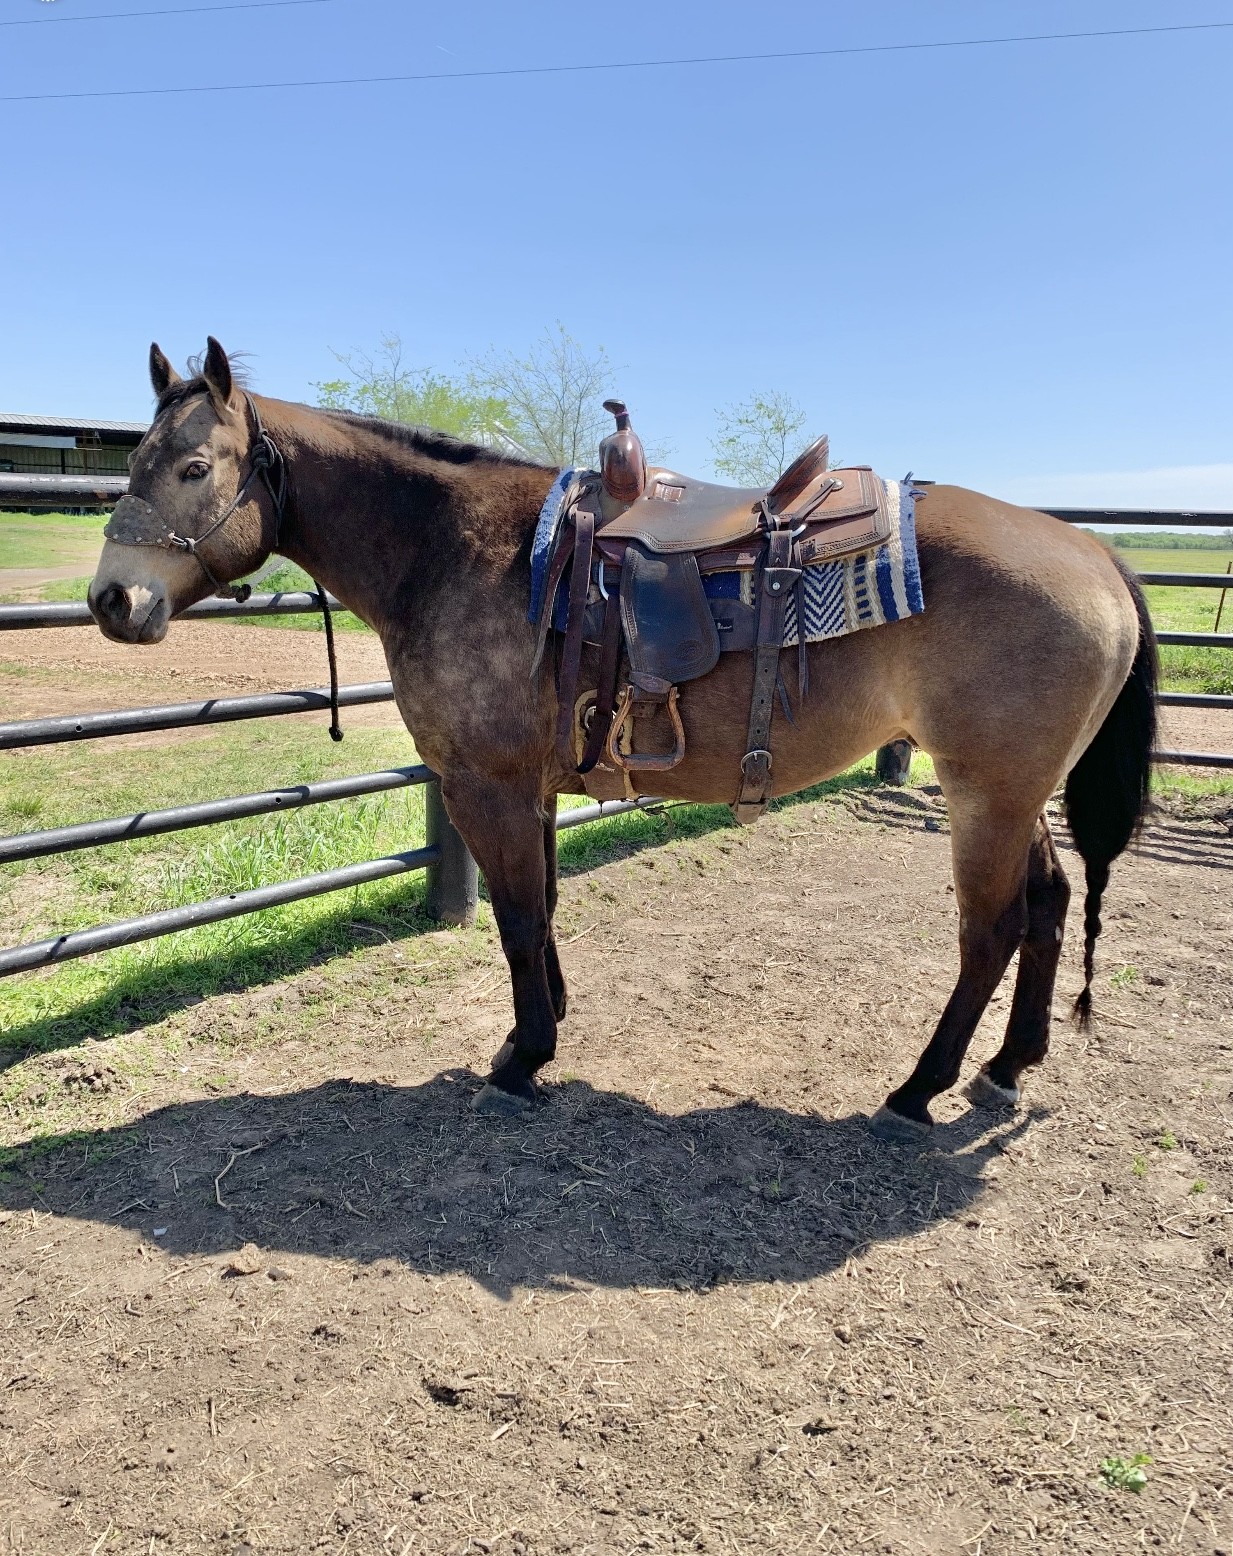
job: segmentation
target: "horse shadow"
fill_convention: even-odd
[[[546,1087],[535,1109],[518,1121],[477,1116],[468,1105],[481,1079],[467,1070],[448,1070],[419,1085],[337,1081],[276,1096],[240,1095],[165,1106],[128,1125],[34,1140],[9,1152],[0,1181],[0,1210],[43,1212],[122,1228],[174,1256],[218,1256],[253,1242],[268,1273],[280,1256],[303,1254],[370,1264],[387,1259],[424,1274],[464,1273],[505,1299],[518,1287],[673,1287],[703,1292],[720,1283],[802,1280],[837,1269],[878,1242],[913,1239],[940,1220],[971,1217],[990,1191],[996,1159],[1029,1126],[1033,1115],[1002,1119],[975,1110],[936,1128],[924,1148],[890,1146],[872,1137],[863,1116],[829,1119],[748,1100],[674,1114],[579,1081]]]

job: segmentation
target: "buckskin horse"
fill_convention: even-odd
[[[535,1075],[554,1055],[567,995],[552,928],[557,898],[555,796],[582,790],[576,762],[557,737],[562,635],[554,630],[543,653],[528,613],[533,536],[557,471],[430,431],[250,395],[237,383],[224,350],[212,337],[199,371],[181,379],[155,344],[149,357],[157,414],[132,459],[130,488],[113,515],[88,598],[105,635],[133,645],[161,641],[172,619],[223,584],[250,574],[274,551],[304,568],[381,637],[401,714],[423,759],[440,775],[446,809],[483,871],[511,976],[515,1023],[474,1103],[480,1111],[519,1113],[536,1099]],[[684,758],[655,771],[652,792],[676,800],[732,803],[751,754],[770,794],[787,795],[841,772],[879,745],[906,738],[931,755],[950,813],[960,958],[958,981],[913,1072],[874,1115],[875,1129],[888,1138],[921,1138],[931,1124],[929,1101],[955,1083],[973,1031],[1017,949],[1019,962],[1004,1042],[965,1089],[972,1103],[997,1108],[1018,1102],[1022,1072],[1045,1059],[1069,890],[1043,810],[1062,781],[1069,829],[1086,869],[1084,981],[1075,1015],[1088,1020],[1101,899],[1111,866],[1146,814],[1156,703],[1157,650],[1143,597],[1133,578],[1098,540],[1053,518],[956,487],[932,485],[915,515],[924,612],[893,623],[773,653],[808,691],[791,711],[775,673],[783,714],[761,752],[746,749],[759,651],[727,653],[690,685],[678,708]]]

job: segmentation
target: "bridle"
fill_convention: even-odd
[[[253,592],[250,584],[225,583],[216,577],[199,548],[222,528],[247,499],[252,484],[260,477],[267,489],[274,509],[274,535],[269,550],[277,551],[286,507],[287,477],[285,458],[265,427],[253,398],[246,391],[244,399],[253,422],[254,434],[249,453],[250,469],[226,511],[199,536],[181,535],[156,515],[152,505],[129,493],[120,498],[103,532],[106,539],[119,545],[148,546],[187,552],[195,559],[217,596],[245,603]],[[330,679],[331,720],[330,735],[335,742],[344,738],[339,722],[338,684],[332,613],[324,588],[312,579],[323,614]]]
[[[286,502],[286,466],[281,452],[264,426],[252,397],[246,393],[244,397],[254,425],[254,438],[250,453],[250,470],[223,514],[198,537],[181,535],[157,517],[151,505],[129,493],[121,498],[104,530],[104,537],[118,544],[147,546],[186,551],[194,557],[217,596],[234,599],[242,603],[251,595],[251,585],[227,584],[217,578],[198,549],[225,525],[247,499],[250,488],[258,477],[264,481],[274,506],[274,541],[269,549],[277,550]]]

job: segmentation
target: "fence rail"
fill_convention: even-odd
[[[196,702],[16,721],[0,725],[0,750],[142,733],[165,731],[329,709],[332,704],[328,687],[235,697],[207,699]],[[393,701],[392,682],[355,683],[339,688],[338,701],[340,708]]]
[[[446,814],[435,773],[418,764],[51,829],[0,839],[1,865],[417,785],[425,785],[426,839],[424,847],[279,883],[0,950],[0,977],[415,871],[427,871],[426,905],[432,917],[463,923],[473,914],[479,890],[475,865]],[[0,723],[0,751],[286,715],[329,708],[329,692],[323,688]],[[244,602],[210,598],[184,612],[188,618],[210,619],[319,613],[323,602],[314,591],[254,595]],[[1233,527],[1233,513],[1160,512],[1136,510],[1042,509],[1070,522]],[[84,602],[0,605],[0,632],[94,625]],[[115,502],[126,483],[123,478],[21,476],[49,500],[57,483],[63,499],[85,506],[90,488],[99,507]],[[638,810],[654,811],[662,801],[645,799],[580,805],[557,816],[559,830]],[[1150,571],[1139,575],[1145,584],[1180,587],[1230,588],[1233,580],[1228,574]],[[385,681],[340,687],[339,704],[344,707],[393,701],[393,684]],[[1233,769],[1233,754],[1160,750],[1156,761]],[[1233,649],[1233,634],[1162,631],[1160,643]],[[1233,708],[1233,695],[1165,692],[1160,699],[1166,706]],[[0,502],[5,500],[14,478],[0,475]],[[331,608],[344,608],[328,595]]]
[[[241,616],[307,614],[321,611],[320,597],[314,591],[287,591],[277,593],[253,594],[244,602],[228,599],[211,598],[189,607],[179,619],[218,619]],[[86,602],[47,602],[26,604],[0,604],[0,631],[77,626],[92,627],[96,625]],[[328,592],[324,598],[334,612],[342,612],[346,609]]]

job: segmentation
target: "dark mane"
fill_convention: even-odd
[[[507,465],[540,470],[554,468],[534,460],[478,444],[426,427],[396,422],[343,409],[303,406],[307,410],[381,437],[429,458],[457,465],[478,464]],[[200,359],[194,358],[188,361],[189,376],[169,386],[156,402],[155,417],[199,394],[209,394],[209,387],[200,369]],[[249,377],[233,357],[229,357],[234,382],[239,389],[248,387]]]
[[[430,458],[458,465],[475,464],[513,465],[524,468],[539,469],[553,468],[537,461],[475,443],[426,427],[391,421],[386,419],[341,409],[313,407],[317,413],[380,436]]]

